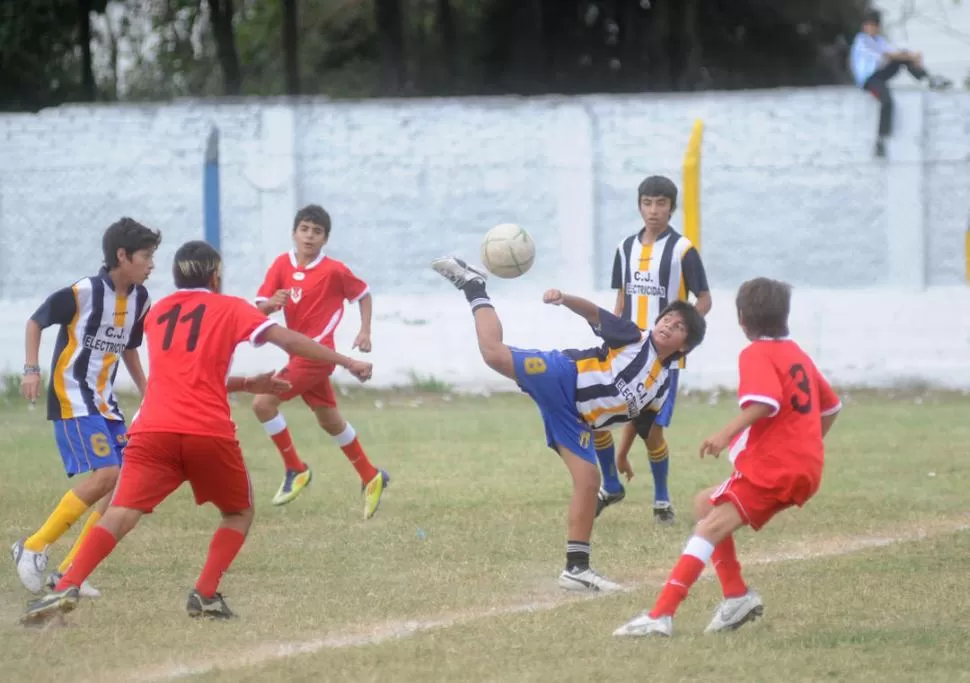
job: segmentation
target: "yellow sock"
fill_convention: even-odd
[[[101,514],[95,510],[91,512],[87,518],[77,539],[67,555],[62,562],[58,569],[59,574],[63,574],[67,572],[83,541],[89,532],[98,522],[101,518]]]
[[[68,491],[63,497],[42,527],[25,541],[24,547],[31,552],[41,552],[48,546],[60,538],[85,512],[89,506],[77,497],[73,491]]]
[[[669,449],[667,444],[665,441],[659,446],[652,449],[648,449],[648,454],[650,462],[660,462],[668,458],[669,454]]]

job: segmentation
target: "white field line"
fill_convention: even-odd
[[[298,655],[315,653],[325,650],[356,647],[405,638],[424,632],[449,628],[493,617],[549,611],[575,602],[609,596],[616,593],[582,595],[562,592],[558,597],[529,603],[443,615],[427,619],[388,622],[355,628],[306,640],[255,644],[244,652],[227,652],[210,660],[166,665],[97,677],[98,681],[121,680],[133,683],[160,683],[177,680],[218,670],[223,671],[254,667]],[[829,541],[793,544],[787,550],[760,556],[744,558],[744,566],[761,565],[835,557],[874,548],[921,540],[970,529],[970,519],[950,519],[927,523],[923,527],[900,530],[885,535],[848,537]],[[655,573],[651,576],[625,583],[626,593],[644,587],[661,585],[665,576]]]

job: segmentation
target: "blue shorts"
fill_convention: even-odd
[[[516,379],[521,389],[533,399],[539,409],[545,429],[548,446],[556,450],[559,445],[598,467],[598,462],[590,428],[577,411],[575,400],[576,396],[577,368],[574,361],[558,351],[542,351],[510,348],[513,357]]]
[[[660,411],[655,420],[655,424],[661,427],[665,428],[670,426],[672,420],[678,389],[678,385],[679,369],[675,368],[669,369],[670,385],[667,397]]]
[[[127,426],[125,421],[104,419],[100,414],[53,421],[55,439],[68,477],[112,466],[120,466],[122,461],[122,452],[127,441]]]

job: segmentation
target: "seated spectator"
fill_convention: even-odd
[[[854,39],[850,53],[850,66],[857,85],[870,93],[878,99],[881,105],[875,153],[879,158],[885,156],[885,138],[891,135],[893,124],[893,101],[887,82],[904,67],[918,80],[928,80],[930,87],[938,89],[949,87],[952,82],[939,76],[930,76],[924,68],[921,53],[898,49],[881,34],[881,14],[872,9],[865,14],[861,31]]]

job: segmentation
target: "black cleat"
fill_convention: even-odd
[[[206,598],[200,594],[197,590],[193,589],[189,595],[186,607],[188,615],[193,618],[202,617],[227,620],[235,618],[235,616],[226,603],[221,593],[216,592],[212,598]]]
[[[659,524],[667,526],[673,525],[676,520],[675,512],[672,506],[669,502],[655,502],[653,510],[654,520]]]
[[[596,517],[598,517],[603,510],[611,505],[621,502],[625,497],[625,489],[621,488],[619,492],[613,493],[609,493],[604,489],[600,487],[597,497]]]

